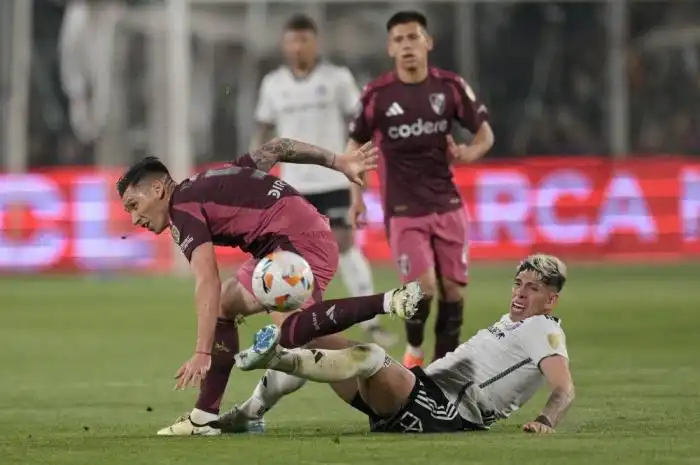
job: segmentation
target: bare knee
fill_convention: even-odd
[[[222,283],[222,287],[220,305],[220,316],[233,319],[240,315],[246,316],[261,312],[262,308],[259,303],[239,282],[237,278],[231,277]]]
[[[430,269],[419,276],[418,281],[425,296],[425,298],[431,298],[438,294],[438,287],[436,275],[434,269]]]
[[[401,409],[408,401],[415,382],[415,375],[407,369],[391,359],[387,359],[380,370],[370,377],[362,379],[358,377],[358,383],[359,393],[365,402],[378,416],[387,417],[398,413]]]
[[[336,241],[338,245],[339,252],[342,254],[348,251],[353,247],[354,243],[354,233],[352,229],[348,227],[334,227],[333,231]]]
[[[440,280],[440,296],[442,301],[449,302],[459,302],[463,298],[465,286],[461,284],[447,278],[442,277]]]

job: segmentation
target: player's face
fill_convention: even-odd
[[[527,270],[518,274],[513,283],[510,313],[511,318],[515,321],[519,321],[532,316],[551,313],[558,297],[556,292],[541,281],[539,274],[531,270]]]
[[[165,186],[162,180],[158,180],[151,182],[144,181],[135,186],[131,186],[126,189],[122,198],[125,210],[131,215],[132,224],[147,229],[156,234],[162,233],[169,226],[168,207],[168,200],[166,194]]]
[[[421,67],[427,66],[429,50],[432,50],[433,44],[432,39],[422,26],[414,22],[396,25],[389,31],[388,44],[388,53],[394,60],[397,67],[409,71],[413,71]]]
[[[310,30],[292,30],[284,32],[283,41],[283,51],[288,64],[293,68],[300,68],[305,69],[312,66],[316,58],[318,49],[317,42],[317,38],[315,32]]]

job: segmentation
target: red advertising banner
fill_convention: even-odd
[[[469,218],[470,259],[475,260],[517,259],[534,251],[554,253],[569,258],[602,260],[657,259],[700,256],[700,162],[680,157],[658,157],[617,162],[595,157],[527,158],[455,168],[455,179],[464,197]],[[176,252],[168,233],[156,238],[149,233],[133,230],[113,189],[117,172],[100,172],[89,169],[57,169],[18,175],[0,174],[0,270],[15,271],[134,269],[147,271],[169,269]],[[369,226],[358,233],[358,242],[372,261],[390,260],[376,181],[374,177],[366,194]],[[234,263],[244,258],[240,250],[220,249],[220,259],[225,263]]]

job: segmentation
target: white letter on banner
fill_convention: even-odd
[[[604,197],[595,233],[595,240],[599,243],[606,242],[616,231],[634,233],[645,242],[654,242],[657,238],[657,231],[656,224],[649,212],[644,193],[635,177],[628,173],[621,173],[613,176]]]
[[[523,174],[516,172],[496,172],[482,171],[476,182],[476,211],[480,227],[480,235],[476,240],[486,243],[497,244],[499,240],[499,233],[501,229],[505,230],[511,240],[519,245],[527,245],[531,243],[531,233],[526,223],[529,209],[528,199],[530,187],[528,178]]]
[[[53,180],[44,176],[27,174],[29,175],[10,175],[0,176],[0,210],[4,217],[10,207],[21,206],[28,208],[33,216],[40,221],[57,221],[66,215],[66,205],[58,188]],[[32,232],[31,238],[23,243],[8,239],[5,232],[9,226],[3,223],[0,226],[0,268],[11,269],[31,269],[47,268],[58,262],[67,244],[67,238],[60,226],[41,226]]]
[[[697,241],[700,237],[700,170],[693,168],[687,167],[682,170],[681,175],[680,204],[679,209],[681,217],[681,225],[683,233],[683,238],[686,242]]]
[[[588,219],[584,214],[565,220],[559,220],[556,213],[557,202],[561,197],[570,196],[583,201],[591,195],[592,184],[588,176],[577,170],[558,170],[551,173],[544,178],[536,192],[535,207],[537,222],[539,229],[547,241],[554,243],[576,244],[584,242],[588,237],[591,225]]]
[[[75,221],[75,261],[87,269],[113,269],[133,267],[147,267],[155,257],[155,244],[141,234],[130,236],[123,240],[118,234],[111,235],[108,229],[110,212],[109,203],[109,192],[112,187],[103,176],[96,175],[77,177],[74,183],[73,205]]]

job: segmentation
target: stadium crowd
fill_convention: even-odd
[[[476,18],[474,86],[491,111],[494,130],[499,136],[490,157],[541,154],[604,154],[609,152],[606,124],[608,91],[604,66],[609,47],[605,30],[606,6],[598,2],[582,3],[555,2],[546,4],[477,3],[474,12]],[[127,9],[158,3],[154,0],[88,0],[86,8],[83,0],[34,0],[33,43],[31,54],[30,149],[31,167],[94,162],[94,145],[101,131],[87,123],[112,115],[108,96],[89,111],[88,101],[99,97],[99,90],[90,87],[90,69],[112,61],[113,31]],[[660,153],[694,154],[699,151],[697,106],[700,95],[698,44],[694,38],[692,24],[700,20],[700,2],[633,2],[629,4],[628,80],[630,100],[630,151],[635,154]],[[198,162],[228,159],[231,155],[230,146],[239,146],[246,131],[231,131],[237,124],[237,98],[221,98],[228,86],[243,79],[238,61],[244,52],[235,42],[213,45],[198,41],[195,35],[193,43],[194,60],[210,60],[215,65],[197,67],[192,78],[192,126]],[[336,62],[349,65],[361,82],[389,67],[382,44],[382,25],[377,20],[386,16],[340,4],[326,5],[322,31],[333,31],[336,38],[328,37],[326,54]],[[148,57],[144,51],[145,36],[131,33],[126,42],[126,63],[117,67],[129,90],[125,117],[134,159],[149,151],[145,115],[151,103],[143,70]],[[438,47],[432,58],[437,66],[458,71],[454,46],[456,5],[427,3],[423,8],[434,24]],[[268,37],[252,76],[261,76],[280,62],[276,37]],[[294,5],[278,5],[268,11],[270,21],[282,21]],[[233,17],[243,6],[221,8]],[[386,12],[393,8],[389,2],[372,7]],[[104,58],[86,61],[80,57],[89,56]],[[90,14],[79,13],[85,7]],[[0,86],[1,95],[8,86]]]

